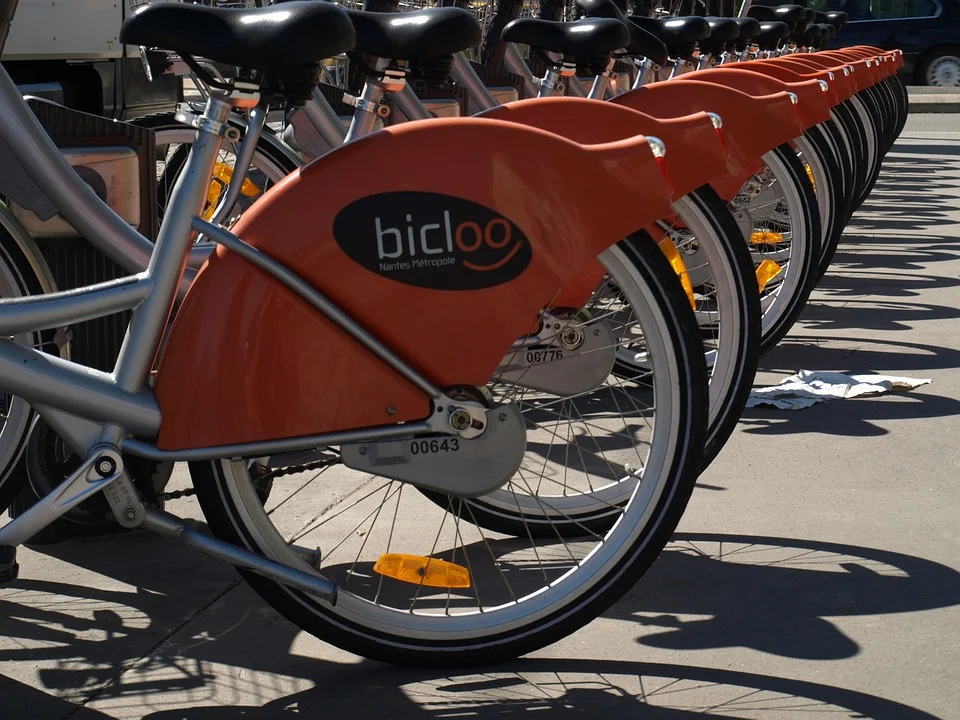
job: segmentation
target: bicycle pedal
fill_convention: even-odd
[[[0,588],[12,584],[17,580],[19,572],[19,566],[16,560],[16,547],[10,546],[0,546]]]

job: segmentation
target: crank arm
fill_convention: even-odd
[[[8,546],[15,547],[27,541],[35,534],[49,525],[77,505],[121,478],[124,468],[121,457],[117,451],[111,448],[98,449],[65,480],[50,493],[41,499],[27,511],[0,529],[0,546]]]

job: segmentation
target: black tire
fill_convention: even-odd
[[[708,186],[703,186],[686,195],[686,200],[696,206],[702,215],[708,218],[713,229],[711,236],[725,256],[725,267],[714,268],[715,275],[722,273],[733,286],[735,296],[739,302],[732,321],[739,330],[734,335],[735,340],[730,348],[737,374],[729,380],[720,396],[711,393],[712,410],[700,467],[702,474],[723,448],[738,423],[750,393],[760,357],[761,325],[759,293],[750,253],[744,245],[741,232],[722,199]],[[714,402],[713,397],[718,397],[719,405]]]
[[[26,407],[16,426],[4,427],[3,431],[14,433],[9,439],[9,446],[4,449],[4,458],[0,466],[0,514],[9,509],[17,495],[29,485],[24,452],[35,415],[33,408]],[[3,265],[3,272],[16,287],[14,292],[19,292],[21,296],[44,294],[45,288],[33,266],[16,241],[4,227],[0,224],[0,261]],[[54,333],[49,331],[26,334],[22,340],[55,354],[62,355],[53,343]],[[8,403],[3,399],[4,415],[8,415]]]
[[[937,46],[927,51],[917,64],[914,79],[916,85],[930,85],[928,74],[934,64],[946,58],[953,58],[960,61],[960,45],[952,44]]]
[[[805,168],[798,158],[794,149],[788,144],[783,144],[763,157],[769,167],[772,162],[779,168],[777,179],[784,187],[784,192],[791,192],[798,201],[797,213],[800,217],[791,219],[792,231],[802,241],[795,244],[791,251],[790,263],[798,263],[797,276],[792,290],[782,302],[782,309],[772,321],[765,325],[761,342],[761,355],[771,351],[790,330],[802,311],[815,284],[819,265],[821,241],[821,228],[816,198]]]
[[[816,190],[817,197],[822,191],[830,195],[830,217],[820,217],[823,236],[816,280],[818,282],[826,272],[834,256],[844,229],[849,217],[849,200],[846,196],[841,169],[833,152],[825,129],[818,127],[810,128],[804,135],[826,178],[827,187],[821,188],[822,183],[817,185]]]
[[[680,424],[663,474],[663,492],[650,507],[649,521],[640,529],[621,522],[622,532],[638,533],[629,545],[617,545],[623,552],[571,598],[568,594],[550,606],[506,630],[493,625],[473,635],[428,633],[420,638],[395,630],[391,633],[366,626],[337,611],[345,599],[333,608],[305,594],[241,569],[241,573],[263,599],[297,626],[338,647],[383,662],[410,665],[450,666],[501,661],[536,650],[561,638],[590,622],[631,588],[660,553],[680,519],[695,484],[705,427],[706,377],[702,346],[690,307],[666,259],[656,247],[645,248],[621,242],[619,249],[649,284],[647,292],[663,320],[664,346],[682,382],[674,394]],[[229,462],[192,462],[190,468],[199,500],[211,528],[218,537],[265,555],[272,552],[269,543],[284,542],[279,536],[269,541],[248,514],[253,501],[248,494],[241,504],[225,469]]]

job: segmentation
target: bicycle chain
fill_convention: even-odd
[[[327,458],[311,462],[298,465],[294,465],[279,469],[269,475],[270,479],[296,474],[314,469],[322,468],[331,466],[340,462],[339,456],[331,458]],[[186,497],[195,496],[197,491],[193,488],[186,489],[156,494],[158,499],[162,501],[174,500]]]

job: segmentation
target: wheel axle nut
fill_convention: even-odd
[[[451,413],[449,420],[451,427],[459,431],[466,430],[471,424],[471,418],[468,412],[462,409],[458,409]]]

